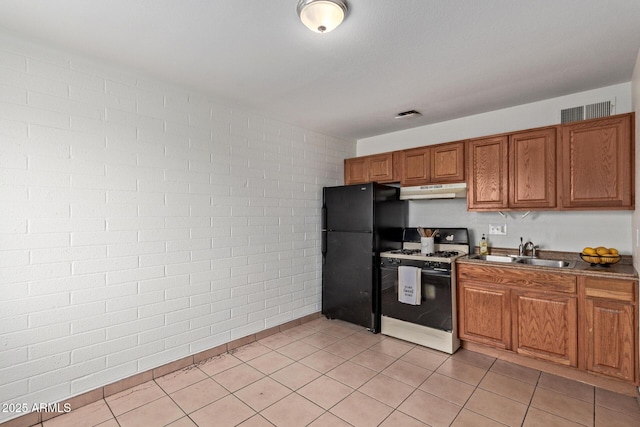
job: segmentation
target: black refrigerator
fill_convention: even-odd
[[[322,223],[322,313],[328,318],[338,319],[363,326],[376,333],[380,331],[380,252],[400,248],[402,244],[402,232],[405,222],[406,202],[399,200],[399,188],[373,183],[332,187],[324,187],[323,192]]]

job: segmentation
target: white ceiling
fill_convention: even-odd
[[[344,23],[333,32],[321,35],[310,31],[300,23],[296,12],[297,0],[0,0],[0,31],[123,66],[166,81],[193,88],[287,122],[333,136],[357,139],[630,81],[640,46],[640,0],[347,0],[351,11]],[[402,121],[394,119],[396,113],[411,109],[420,110],[424,117]]]

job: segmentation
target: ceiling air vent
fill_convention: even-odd
[[[405,119],[422,116],[422,114],[416,110],[411,110],[399,113],[395,116],[395,119]]]
[[[615,103],[612,101],[604,101],[602,102],[569,108],[561,110],[560,115],[560,120],[562,124],[572,122],[584,120],[609,116],[615,113]]]

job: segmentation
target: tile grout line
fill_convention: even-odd
[[[182,416],[176,420],[170,422],[169,424],[173,423],[177,421],[186,417],[190,419],[197,427],[197,424],[190,416],[173,398],[159,383],[158,385],[155,379],[153,381],[160,387],[168,398],[182,411],[185,416],[184,417]],[[174,391],[174,393],[188,387],[189,386],[187,386],[180,389]],[[197,364],[192,365],[197,369],[199,370],[199,368],[197,368]],[[201,380],[202,381],[206,380],[206,378]],[[196,411],[191,411],[194,412]]]
[[[591,424],[595,427],[596,425],[596,408],[597,410],[596,394],[597,392],[596,387],[593,387],[593,414],[592,418],[593,424]]]
[[[106,400],[107,399],[103,397],[103,400],[105,404],[111,413],[113,417],[113,418],[119,427],[122,425],[120,423],[116,416],[111,407]]]
[[[486,370],[482,377],[474,387],[473,391],[465,401],[456,415],[451,424],[453,424],[460,416],[460,415],[475,392],[479,389],[479,385],[486,376],[492,367],[495,363],[497,359],[495,357],[490,366]],[[446,359],[448,360],[452,359],[452,354]],[[499,422],[499,421],[491,419],[492,421]],[[477,414],[483,416],[485,415],[479,414]],[[466,363],[461,361],[460,361],[462,363]],[[490,419],[492,418],[486,417]],[[475,365],[470,365],[473,366]]]
[[[523,425],[525,420],[526,420],[530,410],[532,408],[531,404],[532,406],[533,399],[539,386],[541,376],[541,372],[537,378],[534,387],[533,391],[529,400],[529,403],[527,404],[527,408],[524,415],[523,421]],[[537,409],[539,408],[534,408]]]

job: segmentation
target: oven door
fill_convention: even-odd
[[[421,270],[422,299],[420,305],[405,304],[398,301],[398,267],[381,266],[381,315],[448,332],[452,332],[452,300],[451,277],[450,272],[446,272],[427,270]]]

